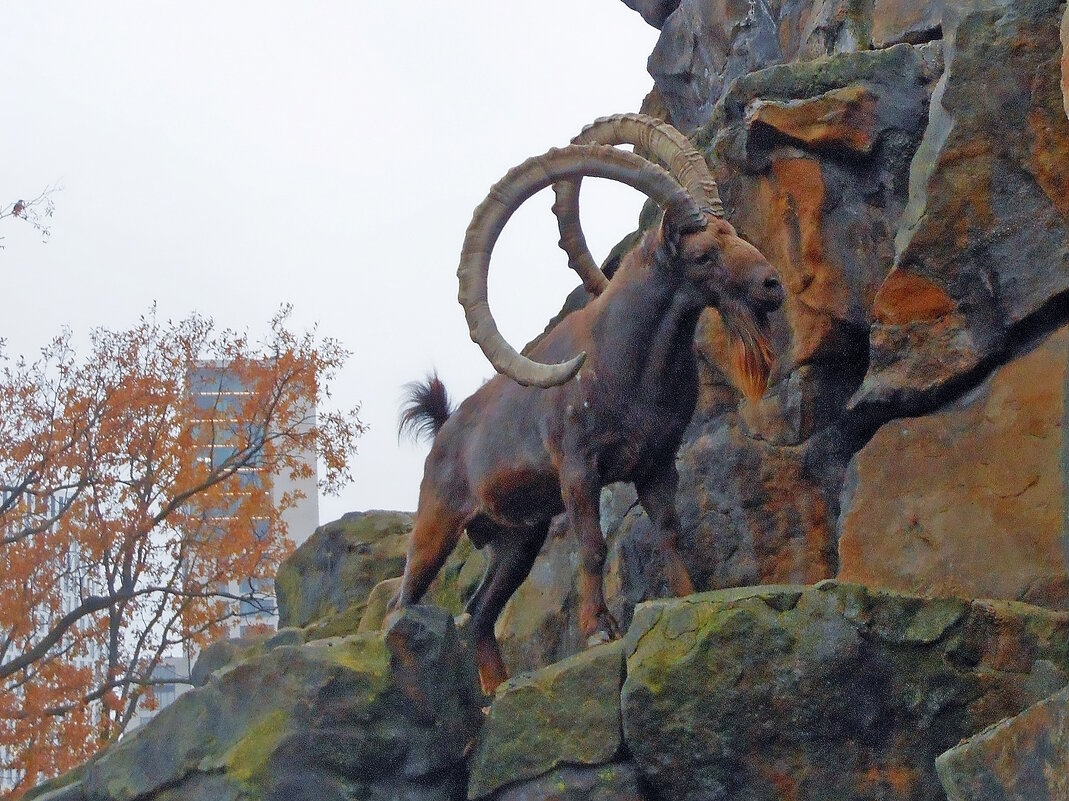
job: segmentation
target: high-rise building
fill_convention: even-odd
[[[224,364],[205,362],[189,376],[189,386],[194,408],[206,412],[204,421],[193,419],[193,425],[213,418],[212,437],[200,441],[191,458],[218,463],[232,453],[233,442],[227,442],[233,427],[218,424],[226,421],[226,409],[238,409],[243,399],[250,394],[237,375]],[[297,502],[282,513],[288,539],[299,545],[318,527],[318,486],[315,454],[309,452],[301,455],[312,474],[295,481],[287,474],[272,476],[262,464],[255,462],[239,469],[241,492],[261,492],[267,494],[272,505],[277,506],[285,493],[298,498]],[[273,594],[273,576],[248,576],[235,579],[226,589],[237,596],[255,588],[257,600],[235,602],[229,636],[234,637],[277,627],[278,620]],[[153,670],[154,709],[145,704],[137,711],[129,729],[136,728],[189,689],[188,678],[198,653],[191,651],[181,654],[167,654]],[[94,575],[89,561],[81,558],[76,543],[64,551],[58,586],[63,615],[73,610],[89,595],[104,594],[100,577]],[[34,498],[30,507],[25,499],[20,499],[18,508],[4,516],[5,525],[0,526],[0,535],[11,534],[25,526],[57,519],[66,500],[59,495]],[[11,790],[24,779],[21,771],[13,767],[11,757],[0,746],[0,796]],[[93,667],[103,663],[100,645],[91,638],[82,638],[86,649],[79,650],[73,660],[77,667]],[[302,424],[310,428],[316,423],[314,405],[304,411]],[[267,535],[267,519],[252,524],[264,526],[263,535]],[[8,499],[8,495],[0,495],[0,507]]]
[[[236,419],[228,419],[225,411],[239,409],[249,394],[237,372],[218,362],[203,362],[188,380],[194,408],[205,416],[193,421],[194,426],[210,426],[210,434],[197,437],[195,459],[217,467],[233,454]],[[310,476],[295,480],[288,475],[269,475],[261,462],[255,461],[239,469],[241,493],[267,492],[272,505],[278,506],[286,492],[300,500],[282,512],[287,538],[297,546],[308,538],[319,524],[317,467],[315,453],[307,452],[301,456],[310,469]],[[247,599],[234,602],[227,637],[242,637],[277,628],[278,618],[273,592],[273,576],[236,577],[222,590]],[[158,685],[154,692],[155,708],[141,707],[131,725],[131,729],[146,722],[189,688],[188,678],[199,654],[196,649],[188,648],[184,654],[166,657],[156,668],[153,678],[177,680]],[[311,428],[315,423],[315,410],[313,406],[304,412],[302,425]],[[267,535],[265,520],[253,520],[254,531],[261,525],[263,537]],[[205,522],[211,527],[211,515]]]
[[[234,427],[219,423],[227,410],[240,408],[244,400],[250,393],[237,372],[218,362],[203,362],[190,377],[189,385],[196,409],[204,412],[206,419],[193,421],[195,425],[212,424],[210,436],[198,438],[196,459],[217,465],[234,453]],[[287,493],[300,499],[282,513],[287,538],[295,545],[299,545],[310,536],[319,523],[317,467],[315,453],[308,452],[301,455],[311,474],[296,480],[286,473],[270,476],[258,460],[239,470],[242,492],[266,492],[276,507]],[[228,589],[234,594],[250,596],[250,600],[238,602],[234,622],[230,629],[230,636],[240,636],[277,627],[278,618],[273,596],[273,576],[248,576],[235,579]],[[315,423],[315,409],[313,405],[304,410],[300,426],[310,429]],[[266,536],[267,520],[253,522],[266,528],[261,534]]]

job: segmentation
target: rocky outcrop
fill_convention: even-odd
[[[1069,687],[1025,710],[1017,716],[994,725],[941,755],[935,762],[950,801],[1058,801],[1069,796]]]
[[[876,298],[876,324],[871,332],[870,367],[854,404],[891,403],[906,409],[921,405],[1006,353],[1020,326],[1057,300],[1069,286],[1069,130],[1059,85],[1059,28],[1066,6],[1058,0],[1015,0],[1011,2],[952,2],[944,13],[944,71],[934,94],[925,135],[911,166],[910,201],[896,237],[894,267]],[[895,301],[920,284],[933,299],[919,308]]]
[[[664,801],[871,799],[943,799],[934,764],[936,756],[962,738],[1028,706],[1069,680],[1069,615],[1003,602],[928,600],[828,582],[812,588],[784,587],[741,589],[651,603],[640,607],[625,640],[626,677],[621,694],[624,742],[644,779]]]
[[[1058,452],[1064,401],[1058,387],[1057,340],[1043,341],[1069,318],[1062,293],[1069,242],[1057,200],[1068,161],[1059,34],[1066,8],[1051,0],[911,4],[869,0],[721,5],[685,1],[656,5],[666,16],[651,68],[671,116],[684,118],[715,169],[731,220],[780,269],[790,292],[774,333],[780,360],[765,398],[744,403],[726,376],[724,330],[713,312],[704,319],[697,339],[703,374],[699,408],[678,456],[684,556],[699,589],[777,582],[812,582],[836,576],[904,590],[989,595],[1062,607],[1066,602],[1065,524],[1057,511],[1067,503]],[[546,665],[582,649],[575,618],[575,548],[569,533],[558,529],[498,625],[507,663],[516,671]],[[630,487],[606,492],[602,516],[611,555],[606,578],[610,609],[626,626],[635,604],[660,594],[658,547]],[[393,584],[381,586],[372,609],[353,608],[367,629],[377,626]],[[480,564],[462,562],[466,582],[452,601],[435,599],[456,612],[478,578]],[[986,553],[1006,547],[1013,558],[1001,574],[988,569]],[[985,306],[970,299],[988,281],[999,301]],[[373,577],[399,574],[400,558]],[[992,370],[993,402],[983,402]],[[999,61],[999,70],[984,71],[985,60]],[[905,429],[917,445],[902,448]],[[1025,448],[1011,445],[1027,430]],[[1013,115],[998,110],[1012,99]]]
[[[368,511],[349,513],[338,520],[319,527],[307,541],[307,546],[298,549],[281,566],[275,580],[280,626],[306,626],[312,621],[343,613],[357,605],[365,603],[373,587],[382,580],[400,575],[403,570],[412,517],[409,513]],[[359,614],[354,612],[355,621],[359,622]]]
[[[385,630],[277,647],[222,669],[102,755],[54,797],[63,801],[331,801],[351,798],[418,801],[698,800],[815,801],[833,798],[924,801],[944,798],[935,767],[935,756],[997,721],[1021,712],[1069,682],[1069,614],[1011,602],[930,599],[826,581],[814,586],[772,586],[726,590],[640,604],[626,637],[505,682],[491,701],[479,694],[472,650],[445,610],[418,606],[390,616]],[[965,788],[971,769],[984,770],[991,752],[1019,754],[1022,766],[1051,758],[1063,749],[1065,700],[1056,698],[1015,720],[1009,740],[998,728],[982,732],[977,741],[941,758],[943,773]],[[1013,762],[1000,758],[1003,779]]]
[[[789,297],[775,333],[780,361],[761,402],[744,403],[727,378],[725,334],[715,314],[706,315],[697,338],[704,379],[699,409],[678,455],[685,558],[700,588],[839,577],[908,590],[1023,599],[1059,608],[1067,603],[1064,508],[1069,504],[1059,450],[1064,412],[1058,332],[1069,320],[1069,182],[1069,120],[1065,112],[1066,5],[1056,0],[953,0],[918,4],[881,1],[713,4],[684,1],[666,22],[649,66],[673,120],[690,132],[714,167],[732,222],[781,269]],[[621,522],[621,552],[642,551],[649,526],[640,512]],[[990,571],[988,554],[1008,547],[1006,571]],[[642,562],[622,565],[621,576],[642,574]]]
[[[300,646],[279,647],[259,657],[236,664],[164,709],[149,723],[122,740],[86,770],[79,784],[67,791],[97,801],[176,801],[195,798],[202,801],[329,799],[457,799],[466,784],[463,757],[482,720],[482,700],[470,651],[455,629],[450,615],[433,607],[416,607],[392,618],[385,633],[319,640]]]

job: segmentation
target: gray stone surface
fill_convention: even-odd
[[[774,587],[728,590],[641,605],[625,641],[627,675],[621,697],[625,743],[656,797],[665,801],[755,801],[851,799],[899,799],[943,801],[943,790],[934,770],[934,757],[963,738],[1041,698],[1069,680],[1069,615],[1013,603],[936,600],[869,591],[859,586],[825,582],[815,587]]]
[[[1009,719],[999,722],[939,756],[935,764],[950,801],[1063,801],[1069,797],[1069,688],[1066,688]]]
[[[87,798],[94,801],[172,801],[193,798],[203,801],[323,799],[410,799],[453,801],[464,789],[463,755],[482,722],[480,695],[471,652],[454,628],[450,614],[433,607],[414,607],[391,618],[385,634],[356,635],[282,647],[240,663],[184,695],[141,728],[121,740],[86,771],[82,782]]]
[[[468,792],[470,800],[486,798],[504,786],[534,778],[566,765],[603,765],[617,757],[621,744],[619,692],[623,679],[622,644],[618,641],[596,647],[535,672],[515,676],[499,688],[469,764],[470,774]]]

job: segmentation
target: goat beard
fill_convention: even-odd
[[[734,381],[748,399],[759,400],[766,391],[771,368],[775,360],[766,315],[756,315],[747,309],[736,309],[731,313],[722,315],[728,333],[730,356],[729,365]]]

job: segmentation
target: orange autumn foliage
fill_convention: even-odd
[[[215,328],[211,320],[196,316],[166,324],[149,315],[128,331],[94,330],[87,356],[77,357],[69,332],[54,339],[36,362],[5,360],[0,341],[0,641],[0,769],[14,770],[21,779],[12,799],[40,780],[77,766],[121,734],[139,707],[150,705],[154,669],[163,656],[189,646],[200,647],[224,634],[240,603],[263,600],[253,579],[271,578],[288,549],[283,513],[301,499],[295,490],[273,499],[267,490],[273,478],[309,479],[316,457],[322,467],[320,489],[334,493],[350,479],[347,466],[363,428],[356,412],[323,413],[329,384],[349,354],[334,340],[287,331],[288,307],[276,314],[264,342]]]

